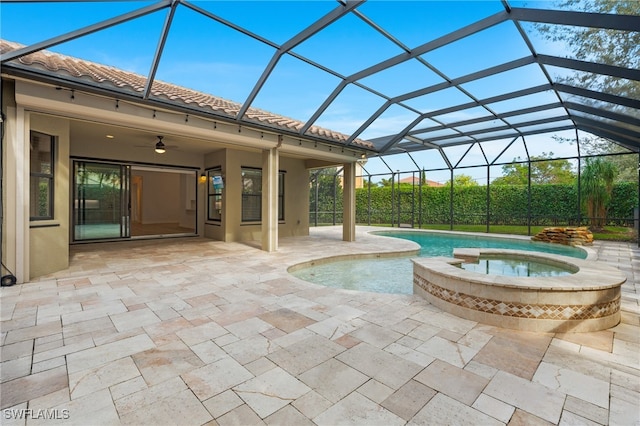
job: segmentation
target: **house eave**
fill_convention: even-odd
[[[331,139],[307,134],[302,135],[298,132],[290,129],[261,123],[254,120],[238,120],[232,117],[217,112],[210,108],[200,108],[194,105],[174,103],[157,97],[147,99],[143,99],[140,94],[116,88],[115,86],[107,88],[100,84],[79,80],[75,78],[67,78],[55,73],[35,70],[31,67],[17,65],[10,63],[4,65],[2,69],[2,77],[21,81],[37,83],[60,89],[97,96],[117,102],[126,102],[144,107],[150,111],[158,110],[187,115],[192,118],[198,118],[223,125],[232,126],[238,129],[273,135],[282,135],[298,141],[331,147],[335,147],[330,152],[346,148],[350,151],[354,151],[360,154],[371,155],[376,151],[361,146],[352,144],[348,145]]]

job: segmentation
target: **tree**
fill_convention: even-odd
[[[453,183],[454,187],[467,186],[478,186],[478,184],[473,177],[468,175],[462,174],[457,174],[459,175],[455,175],[453,179]],[[450,187],[451,185],[451,181],[447,181],[444,186]]]
[[[382,178],[379,183],[380,186],[384,187],[388,187],[392,186],[393,183],[395,183],[392,178],[387,178],[389,179]]]
[[[387,179],[383,178],[382,178],[378,184],[379,186],[386,187],[396,186],[407,187],[411,187],[415,184],[408,181],[403,181],[405,182],[398,181],[399,177],[394,176]],[[417,182],[414,183],[417,185]]]
[[[633,69],[640,69],[640,31],[623,31],[585,27],[542,24],[536,26],[544,37],[552,41],[564,43],[573,53],[576,59],[590,61]],[[592,73],[576,72],[572,75],[561,79],[572,84],[595,90],[636,99],[640,98],[640,82]],[[587,12],[628,15],[640,15],[640,3],[636,0],[564,0],[559,2],[560,8],[568,10],[579,10]]]
[[[621,146],[608,140],[596,136],[586,135],[580,138],[580,148],[583,153],[589,155],[600,155],[613,154],[628,153],[628,155],[615,155],[607,157],[607,161],[615,164],[618,171],[616,178],[616,182],[638,182],[637,164],[638,160],[638,155]]]
[[[535,156],[531,157],[531,184],[570,184],[574,182],[576,178],[576,174],[572,171],[571,163],[567,160],[552,160],[554,153],[544,153],[540,156]],[[502,170],[503,176],[494,179],[492,183],[495,185],[527,185],[529,177],[528,164],[519,162],[521,157],[517,157],[512,164],[506,164],[502,166]]]
[[[584,206],[591,225],[592,230],[602,230],[606,222],[606,218],[607,208],[610,202],[615,178],[617,171],[616,166],[612,163],[601,158],[591,158],[586,160],[581,175],[581,194]]]
[[[617,66],[635,70],[640,69],[640,31],[622,31],[587,27],[546,24],[537,24],[537,28],[545,39],[555,42],[561,42],[575,59]],[[640,99],[640,81],[620,78],[596,73],[577,72],[559,79],[560,82],[579,87],[634,99]],[[563,9],[598,13],[628,15],[640,15],[640,2],[636,0],[560,0],[556,5]],[[630,151],[611,141],[595,136],[580,137],[581,153],[595,155],[617,153]],[[637,155],[616,155],[607,159],[617,165],[619,172],[617,181],[638,182]],[[611,110],[633,117],[637,116],[637,111],[627,106],[607,104]],[[575,142],[565,138],[556,138],[560,142]],[[595,102],[585,99],[581,101],[587,104]]]

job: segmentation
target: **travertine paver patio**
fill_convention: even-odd
[[[73,259],[69,270],[30,283],[1,289],[1,388],[2,424],[179,424],[393,425],[412,424],[588,424],[639,425],[640,421],[640,249],[629,243],[595,243],[600,259],[623,270],[629,278],[623,289],[623,323],[610,330],[593,333],[540,334],[511,331],[456,318],[414,296],[366,293],[331,289],[297,280],[286,272],[288,266],[317,257],[350,253],[413,250],[412,242],[365,235],[366,228],[358,228],[358,242],[341,242],[341,227],[313,228],[310,237],[281,239],[278,253],[265,253],[248,244],[229,244],[200,239],[128,242],[72,247]]]

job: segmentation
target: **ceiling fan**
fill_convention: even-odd
[[[179,147],[176,145],[166,145],[163,141],[164,136],[158,135],[157,137],[158,139],[155,145],[154,149],[156,153],[161,154],[165,153],[168,150],[175,150]],[[145,144],[143,145],[135,145],[136,147],[148,149],[149,145]]]

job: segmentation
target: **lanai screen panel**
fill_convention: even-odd
[[[231,122],[269,128],[285,134],[322,140],[329,144],[356,147],[371,156],[428,150],[574,130],[604,137],[636,152],[640,149],[640,2],[609,2],[612,8],[596,13],[546,2],[470,1],[361,1],[215,2],[178,0],[117,2],[74,1],[42,2],[7,0],[1,3],[2,38],[18,45],[4,45],[0,58],[4,73],[70,83],[93,90],[126,95],[136,99]],[[28,62],[28,54],[45,50],[103,64],[136,74],[136,87],[107,86],[99,82],[80,79]],[[160,83],[174,84],[223,99],[220,108],[207,108],[162,94]],[[567,42],[553,42],[550,34],[586,34],[583,49],[568,48]],[[263,110],[296,121],[292,124],[263,119]],[[594,39],[605,49],[622,44],[627,50],[598,52]],[[318,131],[318,126],[342,133],[341,137]]]

